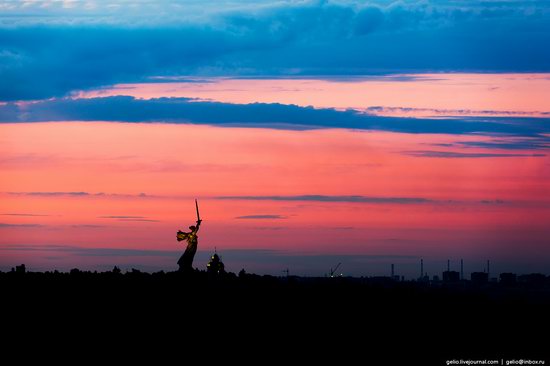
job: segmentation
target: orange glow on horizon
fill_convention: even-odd
[[[444,151],[443,147],[432,148],[430,144],[444,144],[457,140],[455,135],[419,135],[379,132],[361,132],[342,129],[295,131],[166,124],[131,124],[96,122],[57,122],[0,125],[3,143],[0,148],[1,236],[0,247],[17,244],[66,245],[89,247],[179,250],[174,238],[176,229],[185,228],[194,221],[193,197],[199,198],[205,221],[201,237],[201,248],[263,248],[295,252],[380,254],[391,252],[419,255],[423,253],[445,253],[456,251],[458,239],[464,252],[492,248],[500,239],[516,237],[519,231],[533,236],[533,246],[540,248],[550,215],[550,158],[546,156],[447,159],[411,156],[406,151],[430,149]],[[346,196],[352,195],[383,198],[423,198],[426,202],[327,202],[312,200],[255,200],[217,199],[221,196],[299,196],[303,195]],[[460,140],[483,141],[483,136],[460,136]],[[525,245],[518,239],[498,250]],[[246,216],[271,215],[271,219],[248,219]],[[338,249],[332,245],[334,234],[340,239]],[[4,261],[16,259],[13,254],[4,257]],[[484,149],[468,148],[468,152],[480,152]],[[43,216],[20,216],[12,214],[47,215]]]

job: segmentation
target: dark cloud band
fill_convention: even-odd
[[[440,119],[389,117],[371,115],[352,110],[340,111],[328,108],[304,107],[274,103],[230,104],[218,102],[198,101],[187,98],[163,98],[143,100],[127,96],[114,96],[101,98],[79,99],[54,99],[23,105],[8,103],[0,106],[0,122],[85,121],[110,121],[140,123],[189,123],[228,126],[256,127],[301,130],[324,128],[342,128],[366,130],[377,130],[410,133],[507,135],[538,138],[537,143],[531,147],[546,147],[550,139],[546,134],[550,133],[550,118],[508,117],[471,117]]]

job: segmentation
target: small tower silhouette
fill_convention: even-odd
[[[21,264],[21,265],[15,267],[15,272],[21,274],[25,274],[26,272],[26,268],[25,264]],[[13,272],[13,269],[12,270]]]
[[[217,274],[221,274],[225,273],[224,265],[217,253],[217,251],[215,248],[215,253],[212,255],[210,260],[208,264],[207,265],[207,271],[208,273]]]

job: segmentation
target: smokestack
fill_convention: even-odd
[[[463,267],[463,259],[461,259],[461,274],[460,272],[461,280],[465,279],[464,278]]]
[[[423,261],[423,259],[421,259],[420,263],[421,269],[420,267],[421,271],[421,276],[419,277],[423,278],[424,276]]]
[[[394,264],[391,264],[391,276],[393,279],[394,275]]]
[[[448,260],[447,267],[447,271],[450,271],[450,260]]]
[[[488,278],[490,278],[490,262],[491,261],[487,260],[487,270]]]

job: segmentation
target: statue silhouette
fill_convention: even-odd
[[[186,232],[180,231],[177,232],[177,238],[178,242],[185,240],[187,241],[187,246],[185,251],[178,261],[179,269],[180,272],[185,272],[192,271],[193,268],[192,265],[195,254],[197,250],[198,242],[198,238],[197,233],[200,227],[202,220],[198,219],[195,226],[189,226],[190,232]]]
[[[190,232],[185,232],[181,231],[181,230],[177,232],[177,238],[178,242],[185,240],[187,241],[187,246],[185,251],[178,261],[179,269],[180,272],[189,272],[193,270],[192,266],[194,257],[197,250],[198,242],[198,238],[197,233],[200,227],[201,221],[199,211],[198,201],[199,200],[195,199],[195,203],[197,219],[195,226],[189,226]]]

